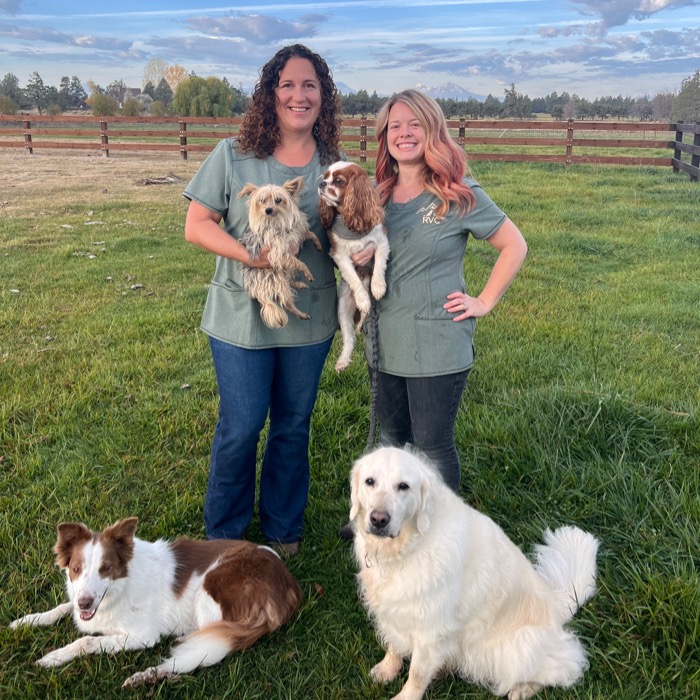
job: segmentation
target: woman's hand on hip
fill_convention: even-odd
[[[449,313],[453,313],[457,314],[452,320],[456,322],[472,318],[477,318],[482,317],[488,314],[490,310],[479,298],[475,298],[460,292],[454,292],[447,295],[447,301],[442,307]]]

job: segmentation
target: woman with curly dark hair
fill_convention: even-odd
[[[317,394],[321,372],[337,326],[336,305],[336,282],[326,233],[319,219],[316,181],[329,163],[339,158],[340,112],[338,93],[326,62],[303,45],[282,47],[261,70],[239,137],[222,140],[206,159],[183,193],[190,200],[185,227],[185,239],[216,255],[216,270],[209,290],[201,327],[209,338],[220,398],[219,415],[213,441],[204,513],[207,536],[211,539],[242,539],[255,509],[257,443],[269,414],[269,426],[260,473],[258,510],[262,535],[286,557],[298,553],[310,476],[308,449],[311,414]],[[292,316],[283,328],[271,329],[261,321],[259,303],[244,292],[243,267],[269,268],[266,248],[253,259],[239,240],[248,223],[246,202],[238,196],[246,184],[282,184],[301,175],[305,179],[300,204],[324,250],[306,244],[298,255],[315,277],[306,289],[298,289],[297,307],[311,316],[307,321]]]
[[[276,111],[277,97],[275,93],[279,80],[280,73],[290,58],[306,59],[312,64],[318,77],[321,95],[321,108],[312,130],[322,164],[329,164],[339,159],[339,143],[341,131],[341,112],[339,95],[325,60],[302,45],[298,44],[283,48],[262,68],[260,77],[256,85],[240,131],[239,138],[241,150],[254,152],[258,158],[265,158],[273,154],[280,143],[282,137]]]

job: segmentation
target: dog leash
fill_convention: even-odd
[[[370,294],[371,304],[371,308],[369,318],[369,339],[372,346],[372,362],[373,368],[370,374],[370,423],[368,437],[364,452],[368,452],[374,448],[376,436],[377,393],[378,373],[378,346],[377,342],[378,330],[378,314],[376,308],[376,299]]]

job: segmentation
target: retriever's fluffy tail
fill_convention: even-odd
[[[544,545],[535,546],[535,568],[551,589],[554,596],[555,604],[562,623],[571,619],[579,607],[594,595],[596,588],[596,558],[599,542],[594,536],[576,527],[566,526],[552,531],[548,529],[544,534]]]

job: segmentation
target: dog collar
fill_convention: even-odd
[[[333,233],[339,237],[346,240],[355,240],[363,237],[367,233],[357,233],[350,230],[345,223],[341,215],[337,215],[334,221],[332,228]]]

